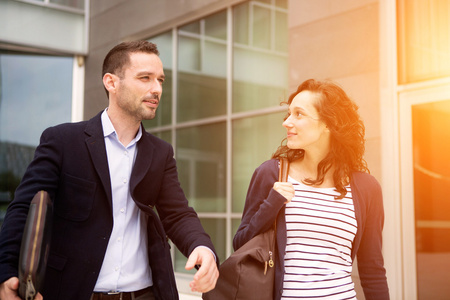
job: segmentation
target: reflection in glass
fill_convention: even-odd
[[[245,4],[241,4],[243,5],[238,5],[233,8],[233,37],[234,43],[245,45],[249,44],[249,16],[249,5]]]
[[[151,133],[155,136],[171,144],[172,142],[172,132],[170,131],[163,131],[161,132]]]
[[[192,73],[201,71],[201,46],[199,38],[185,37],[180,36],[179,41],[179,55],[178,68],[180,72],[188,72]]]
[[[200,34],[200,21],[197,21],[183,26],[179,28],[180,31],[184,31],[186,32]]]
[[[229,10],[224,10],[177,28],[176,66],[168,65],[160,45],[169,45],[166,52],[171,52],[172,44],[170,33],[162,36],[168,40],[149,39],[157,43],[160,50],[166,76],[172,71],[175,89],[172,95],[176,95],[176,115],[171,118],[158,108],[157,117],[164,116],[162,121],[156,119],[146,124],[146,128],[168,141],[173,140],[175,145],[178,172],[181,185],[191,205],[199,214],[206,230],[211,236],[221,259],[225,259],[232,249],[226,249],[226,244],[232,240],[239,225],[249,181],[256,167],[271,156],[285,136],[285,131],[281,125],[285,113],[279,112],[278,105],[287,98],[288,69],[287,64],[287,4],[288,0],[261,0],[244,2],[231,7],[231,24],[227,24]],[[176,249],[174,261],[176,271],[183,273],[186,260]],[[233,32],[232,46],[229,44],[227,32],[230,28]],[[167,95],[167,87],[165,83],[163,95]],[[231,157],[232,162],[227,162],[227,156]],[[175,132],[175,137],[170,136],[170,132]],[[231,228],[226,226],[231,220]],[[232,153],[226,151],[231,147]],[[160,104],[165,105],[166,99]],[[231,127],[231,132],[226,132]]]
[[[163,86],[163,91],[157,111],[155,118],[152,120],[147,120],[143,122],[146,129],[147,129],[159,126],[170,125],[172,121],[172,87],[173,73],[172,58],[173,54],[172,47],[172,35],[171,31],[154,37],[148,40],[157,45],[158,50],[160,54],[159,56],[163,64],[165,79]]]
[[[232,212],[242,212],[249,183],[254,170],[263,162],[269,159],[286,136],[286,130],[281,126],[285,112],[279,113],[271,114],[237,120],[233,122],[233,159],[232,180],[233,184],[232,207]]]
[[[412,107],[413,133],[414,186],[415,219],[416,233],[417,275],[418,299],[450,299],[450,239],[450,203],[449,199],[450,189],[450,170],[449,166],[450,154],[450,101],[439,102],[416,105]]]
[[[271,41],[271,36],[270,31],[271,25],[270,18],[271,18],[269,9],[262,7],[254,6],[253,11],[254,11],[253,18],[253,35],[252,46],[264,49],[270,49]]]
[[[84,9],[85,0],[50,0],[50,3],[54,3],[57,4],[74,8],[83,9]]]
[[[397,0],[398,18],[398,68],[399,72],[398,76],[399,83],[403,84],[450,76],[450,2],[439,0]]]
[[[233,112],[241,112],[264,108],[273,106],[287,98],[286,92],[288,79],[287,50],[287,16],[286,12],[276,10],[275,20],[272,19],[270,11],[266,8],[255,5],[248,3],[244,3],[233,8],[235,15],[233,19],[234,34],[233,53]],[[253,24],[248,23],[249,16],[253,11]],[[253,36],[251,39],[246,32],[253,32]],[[244,28],[251,25],[250,30]],[[277,43],[271,43],[272,39]],[[253,5],[253,9],[249,8]]]
[[[287,15],[286,13],[278,12],[278,10],[275,14],[275,28],[276,32],[275,39],[275,51],[286,53],[288,52],[288,31],[286,30],[287,24]]]
[[[226,256],[225,250],[226,240],[226,234],[225,230],[226,226],[226,221],[222,218],[218,219],[214,219],[202,218],[201,221],[202,225],[205,230],[210,236],[219,257],[223,261]],[[196,271],[196,269],[190,271],[186,271],[185,267],[187,260],[183,254],[176,248],[175,255],[175,272],[189,273],[194,274]]]
[[[41,133],[47,127],[71,121],[72,91],[72,73],[73,57],[56,57],[36,55],[8,54],[3,52],[0,56],[0,202],[11,200],[15,189],[33,157],[35,148],[38,144]]]
[[[224,212],[226,207],[225,190],[226,192],[226,144],[225,123],[214,124],[177,130],[176,135],[177,144],[176,155],[180,181],[183,189],[189,201],[190,206],[194,207],[197,212]]]
[[[226,11],[224,11],[213,15],[206,18],[205,19],[205,35],[211,37],[217,38],[222,40],[226,40],[227,36],[226,31],[226,27],[225,25],[227,21],[227,16]]]
[[[215,37],[213,38],[203,34],[202,29],[199,34],[186,34],[181,31],[179,32],[178,63],[178,79],[177,122],[183,122],[198,119],[222,115],[226,113],[226,41],[226,14],[223,12],[207,17],[206,22],[200,21],[205,27],[204,32]],[[225,40],[217,40],[218,37]]]

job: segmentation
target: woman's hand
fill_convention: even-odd
[[[275,182],[273,186],[273,189],[277,191],[279,193],[286,198],[287,202],[286,200],[285,204],[291,202],[291,201],[295,194],[295,190],[292,183],[288,182]]]

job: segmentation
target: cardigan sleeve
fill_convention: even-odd
[[[368,174],[364,174],[360,173],[362,179],[357,185],[357,191],[356,195],[361,203],[362,224],[357,225],[363,230],[359,247],[357,251],[358,270],[366,300],[384,300],[389,299],[389,292],[387,283],[386,274],[382,252],[382,233],[384,221],[384,215],[382,194],[381,187],[374,177]]]
[[[274,223],[278,213],[284,204],[285,198],[279,193],[273,189],[273,185],[278,179],[278,160],[273,159],[265,162],[256,169],[252,177],[248,190],[241,223],[234,238],[233,243],[234,250],[237,250],[252,238],[262,232],[269,230]]]

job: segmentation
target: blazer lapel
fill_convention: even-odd
[[[148,172],[153,158],[153,153],[155,148],[149,137],[149,133],[147,133],[142,125],[142,136],[137,145],[137,154],[133,169],[131,174],[130,183],[130,189],[131,195],[134,195],[134,189],[143,179]]]
[[[88,136],[85,141],[90,155],[96,171],[102,183],[104,189],[108,198],[110,206],[112,207],[112,195],[110,177],[109,169],[107,159],[106,148],[104,140],[103,131],[101,121],[101,112],[96,116],[88,121],[85,132]]]

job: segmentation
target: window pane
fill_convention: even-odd
[[[153,133],[152,134],[161,139],[171,144],[172,142],[172,132],[168,130],[169,131],[165,131]]]
[[[258,30],[262,36],[270,37],[271,35],[276,34],[273,38],[276,42],[275,49],[263,49],[244,45],[245,39],[245,34],[240,32],[233,45],[233,112],[239,112],[253,110],[273,106],[287,98],[288,69],[287,60],[287,20],[286,13],[276,12],[275,32],[273,33],[271,29],[270,12],[268,19],[265,20],[266,25],[258,26]],[[246,12],[248,4],[247,3],[237,6],[232,10],[238,14],[233,18],[234,32],[239,31],[246,32],[243,27],[247,24],[246,19],[247,17]],[[271,38],[266,38],[268,42]],[[244,21],[239,18],[243,17]]]
[[[206,18],[205,19],[205,32],[206,36],[208,36],[224,40],[226,40],[227,36],[226,32],[227,28],[226,26],[227,16],[226,11],[225,11],[218,13]]]
[[[159,56],[163,64],[165,79],[163,86],[163,91],[157,111],[155,118],[152,120],[147,120],[143,122],[146,129],[151,128],[159,126],[168,125],[172,124],[172,88],[173,72],[172,59],[173,55],[172,42],[172,32],[168,32],[149,39],[149,41],[157,45],[158,50],[160,54]]]
[[[47,127],[66,122],[70,122],[71,118],[72,92],[72,73],[73,57],[56,57],[35,55],[8,54],[3,52],[0,56],[0,202],[7,202],[12,199],[14,191],[33,157],[35,148],[38,144],[41,133]]]
[[[398,29],[399,83],[403,84],[448,76],[450,75],[450,2],[438,0],[398,0]]]
[[[248,39],[249,27],[249,22],[248,17],[249,11],[249,7],[248,3],[244,3],[237,6],[233,9],[233,39],[235,44],[239,44],[248,45],[249,43]]]
[[[198,21],[194,22],[193,22],[184,26],[180,27],[180,31],[184,31],[186,32],[200,34],[200,22]]]
[[[271,25],[270,10],[265,8],[260,7],[255,5],[253,8],[254,13],[253,14],[253,35],[252,46],[264,49],[270,49],[271,37],[270,31]]]
[[[275,50],[280,52],[287,53],[288,49],[288,36],[287,21],[287,17],[286,13],[276,12],[275,17],[275,29],[277,33],[275,36]]]
[[[257,51],[235,47],[234,53],[233,102],[233,112],[249,111],[266,107],[276,106],[287,98],[287,58]]]
[[[84,0],[50,0],[50,3],[60,4],[61,5],[71,7],[73,8],[84,9]]]
[[[176,156],[181,185],[189,201],[189,204],[198,212],[224,212],[226,208],[226,200],[225,196],[226,186],[226,130],[225,123],[214,124],[177,130],[176,136],[177,142]]]
[[[285,0],[276,0],[275,3],[276,1],[276,6],[278,7],[287,9],[288,5],[287,2],[289,1]]]
[[[197,37],[185,37],[180,34],[179,45],[179,54],[178,59],[179,63],[178,84],[177,121],[182,122],[226,114],[226,44],[213,41],[207,41],[199,36]],[[219,15],[213,22],[205,22],[207,27],[210,23],[214,27],[210,30],[215,34],[222,31],[217,28],[226,28],[226,24],[217,24],[219,20],[227,21]]]
[[[226,257],[225,249],[226,241],[226,223],[225,219],[212,219],[202,218],[201,221],[202,225],[205,230],[210,236],[218,255],[220,260],[223,261]],[[196,270],[186,271],[185,266],[188,259],[176,248],[175,255],[175,271],[177,272],[195,274]]]
[[[450,112],[450,100],[439,102],[416,105],[412,106],[414,177],[414,193],[416,236],[417,273],[418,299],[450,299],[450,288],[448,284],[450,276],[450,203],[448,196],[450,192],[450,170],[446,162],[450,161]]]
[[[286,136],[286,131],[282,126],[283,119],[286,113],[284,112],[233,121],[233,162],[232,179],[233,185],[232,208],[232,212],[242,212],[245,202],[248,186],[252,175],[255,169],[264,161],[270,159],[273,154]]]
[[[188,73],[199,72],[201,69],[201,63],[200,40],[197,38],[186,37],[180,36],[179,39],[179,45],[178,49],[179,51],[178,64],[178,68],[180,72],[190,72]]]

